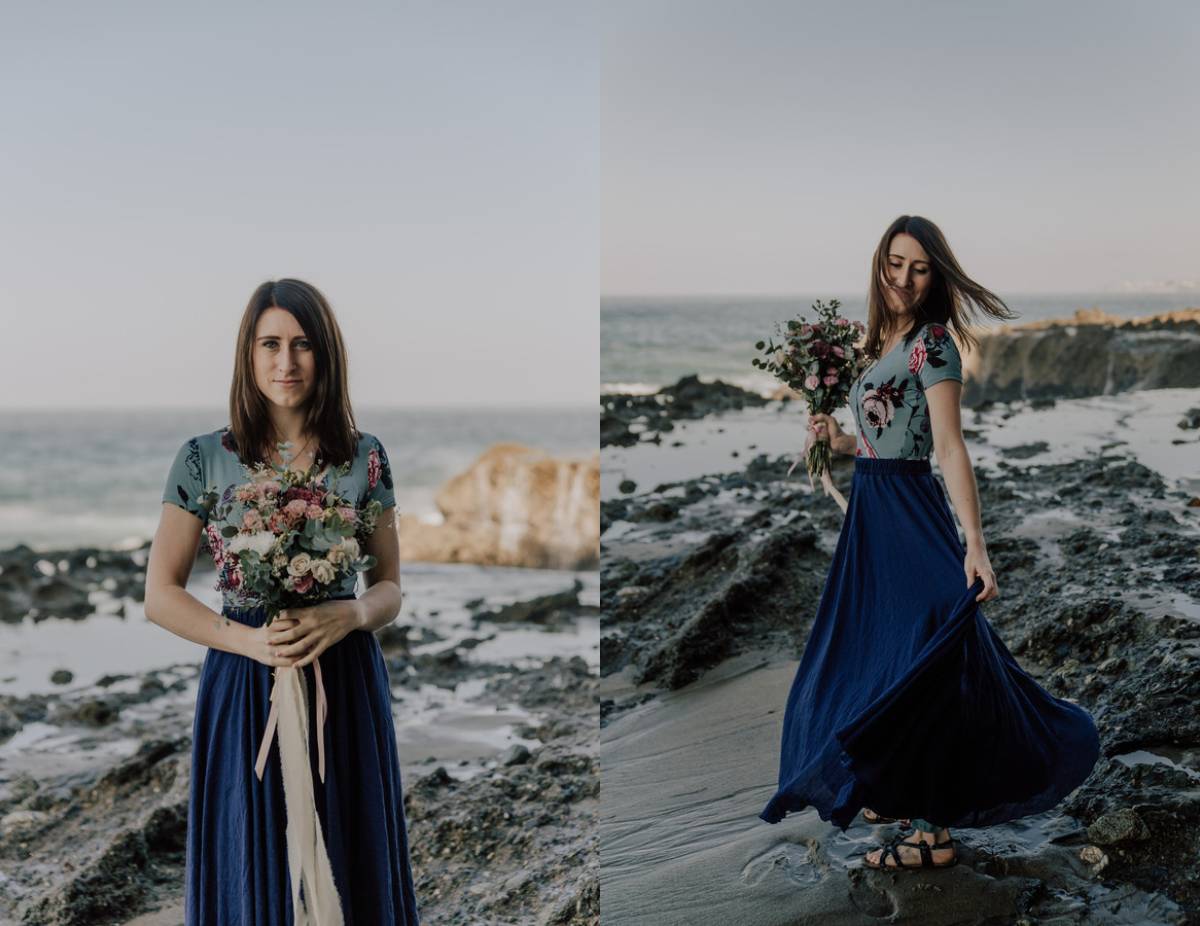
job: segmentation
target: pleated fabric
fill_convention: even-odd
[[[888,817],[929,819],[943,826],[981,827],[1049,810],[1087,778],[1099,755],[1099,737],[1091,716],[1079,706],[1051,695],[1017,664],[974,600],[984,587],[981,578],[966,588],[963,548],[945,495],[927,459],[875,459],[857,457],[848,508],[808,642],[789,694],[783,725],[778,789],[759,816],[770,824],[811,805],[822,818],[845,830],[863,806]]]
[[[201,671],[194,719],[185,888],[186,926],[289,926],[294,922],[288,864],[284,795],[277,738],[272,744],[262,781],[255,776],[254,763],[269,713],[272,669],[247,657],[209,649]],[[324,784],[317,774],[316,722],[309,724],[310,755],[317,810],[347,926],[417,926],[419,920],[409,856],[401,777],[386,666],[375,634],[356,629],[320,655],[329,708],[325,726],[326,772]],[[237,609],[227,606],[222,613],[247,626],[260,626],[266,618],[262,607]],[[314,670],[304,667],[310,719],[316,717]]]

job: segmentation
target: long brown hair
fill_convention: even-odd
[[[894,320],[885,300],[884,280],[889,278],[887,264],[891,241],[897,234],[905,233],[916,239],[930,258],[932,277],[925,298],[912,308],[913,323],[903,337],[907,343],[924,323],[933,322],[952,328],[962,343],[970,348],[978,346],[978,340],[968,324],[968,318],[981,314],[1000,319],[1010,319],[1018,317],[999,297],[973,280],[964,273],[940,229],[931,221],[920,216],[902,215],[892,222],[884,234],[874,254],[869,288],[867,329],[864,349],[869,358],[878,359],[884,341],[893,330]]]
[[[253,368],[254,335],[259,318],[269,308],[279,308],[289,312],[300,325],[314,352],[316,381],[306,408],[304,429],[317,437],[317,459],[324,464],[339,465],[351,461],[355,455],[358,437],[349,396],[346,353],[340,329],[329,303],[316,287],[297,279],[286,278],[262,283],[251,296],[240,322],[230,394],[230,430],[239,455],[244,463],[267,462],[275,444],[266,399],[255,383]]]

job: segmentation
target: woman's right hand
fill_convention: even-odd
[[[284,618],[276,618],[273,622],[250,630],[249,641],[245,655],[264,665],[271,667],[288,667],[293,665],[295,658],[282,657],[275,654],[282,647],[268,643],[268,633],[273,634],[278,631],[290,629],[298,625],[297,621]]]
[[[847,437],[837,420],[831,415],[824,413],[812,413],[809,417],[807,425],[809,436],[806,442],[806,446],[819,440],[828,440],[833,451],[841,453],[845,452],[843,447],[847,442]]]
[[[808,420],[808,428],[814,431],[817,439],[834,439],[842,434],[841,427],[834,417],[825,413],[812,413]]]

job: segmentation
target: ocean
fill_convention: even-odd
[[[826,293],[785,297],[698,296],[657,297],[613,296],[601,298],[601,392],[652,392],[691,373],[707,379],[719,378],[756,391],[772,391],[777,381],[752,367],[754,343],[775,332],[775,324],[803,313],[811,319],[814,300],[840,299],[843,313],[852,320],[866,320],[866,296]],[[1097,308],[1126,318],[1200,305],[1200,294],[1129,293],[999,294],[1019,317],[1018,322],[1071,316],[1077,308]]]
[[[151,538],[158,521],[163,487],[174,453],[187,438],[218,429],[229,421],[223,409],[153,410],[130,408],[99,411],[0,410],[0,550],[21,542],[37,550],[86,546],[113,547],[135,546]],[[379,437],[388,453],[395,480],[398,511],[423,516],[435,515],[434,494],[447,479],[466,468],[493,443],[508,441],[523,443],[558,456],[589,457],[598,449],[598,419],[594,408],[446,408],[356,409],[358,427]]]

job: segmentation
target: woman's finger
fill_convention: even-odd
[[[320,655],[322,648],[320,647],[314,647],[310,652],[295,662],[293,667],[301,667],[309,664]]]

